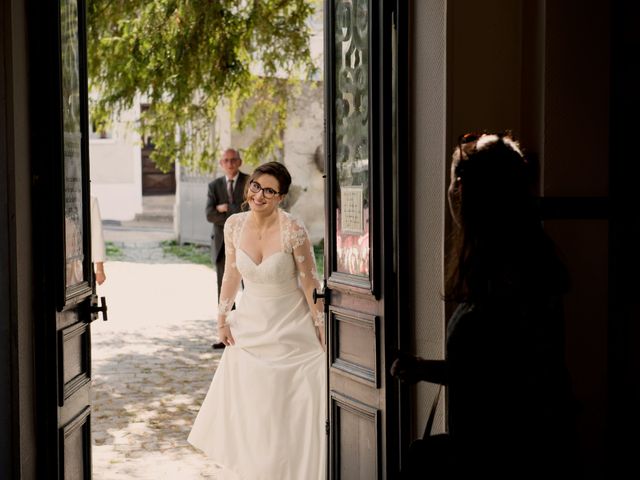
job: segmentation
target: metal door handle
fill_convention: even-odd
[[[102,313],[103,321],[107,321],[108,319],[107,311],[108,309],[105,296],[100,297],[101,304],[102,305],[98,306],[97,301],[97,297],[92,298],[92,301],[89,310],[91,314],[92,320],[97,319],[99,313]]]
[[[316,288],[314,288],[312,296],[313,296],[314,305],[315,303],[316,305],[318,298],[322,298],[324,299],[326,294],[325,294],[323,289],[323,293],[319,293]]]

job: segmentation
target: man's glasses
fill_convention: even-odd
[[[273,189],[268,187],[262,187],[258,182],[252,181],[249,185],[249,190],[254,193],[258,193],[262,190],[264,198],[270,199],[274,197],[275,195],[279,195],[279,193]]]
[[[220,161],[223,163],[229,164],[232,163],[236,163],[240,161],[240,158],[238,157],[234,157],[230,158],[224,158]]]

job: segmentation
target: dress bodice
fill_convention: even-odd
[[[284,252],[277,252],[263,259],[258,265],[243,250],[238,248],[236,258],[236,266],[245,281],[262,284],[287,283],[296,277],[296,268],[292,254]]]
[[[315,303],[312,294],[314,289],[321,289],[316,269],[314,251],[306,230],[301,222],[286,212],[278,210],[279,229],[278,250],[262,259],[261,263],[256,263],[246,250],[242,248],[244,227],[251,212],[243,212],[230,216],[225,225],[225,248],[226,264],[219,302],[219,314],[226,315],[232,308],[236,294],[242,280],[245,286],[259,296],[283,294],[299,288],[303,291],[310,310],[313,312],[314,322],[321,324],[324,318],[323,308],[321,302]]]
[[[261,263],[256,263],[251,257],[241,246],[242,233],[250,212],[245,212],[236,216],[230,226],[230,235],[236,254],[236,267],[244,280],[262,284],[289,283],[297,274],[293,250],[302,244],[306,237],[304,228],[298,224],[294,224],[292,218],[283,212],[279,211],[279,237],[280,250],[262,259]]]

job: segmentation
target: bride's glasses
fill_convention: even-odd
[[[249,185],[249,190],[254,193],[258,193],[262,190],[264,198],[270,199],[274,197],[275,195],[279,195],[279,193],[273,189],[268,187],[262,187],[258,182],[252,181]]]

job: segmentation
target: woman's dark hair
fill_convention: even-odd
[[[505,294],[534,295],[544,290],[548,293],[563,293],[567,289],[568,279],[566,270],[559,259],[552,242],[542,228],[533,187],[534,172],[509,133],[501,134],[467,135],[462,137],[453,155],[455,183],[451,187],[449,200],[457,224],[450,240],[445,299],[454,302],[476,301]]]
[[[283,195],[287,194],[292,181],[290,173],[284,165],[278,162],[267,162],[255,168],[249,179],[245,185],[245,190],[244,194],[246,200],[249,185],[259,177],[266,174],[274,177],[278,181],[279,187],[279,193]]]

